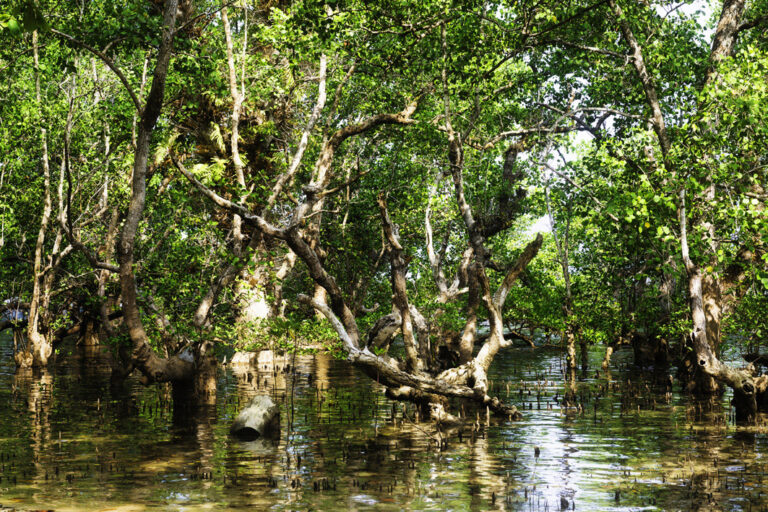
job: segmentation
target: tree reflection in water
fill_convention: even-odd
[[[182,408],[167,386],[144,387],[130,379],[124,388],[110,388],[108,363],[90,347],[63,348],[55,373],[16,373],[9,357],[13,341],[6,335],[0,345],[0,465],[0,495],[19,509],[46,507],[51,509],[142,507],[151,510],[346,509],[423,510],[559,510],[564,506],[581,510],[637,509],[646,506],[664,509],[732,510],[764,504],[765,427],[737,428],[728,422],[727,396],[711,410],[693,407],[673,389],[665,402],[666,384],[626,366],[628,354],[619,348],[612,358],[610,371],[575,378],[577,408],[565,410],[560,406],[564,391],[562,354],[557,351],[513,350],[498,361],[493,378],[495,392],[519,404],[526,414],[522,422],[486,421],[485,412],[466,408],[462,427],[437,429],[433,423],[418,422],[414,406],[384,399],[380,387],[344,363],[322,355],[276,358],[261,366],[220,373],[206,384],[215,391],[194,408]],[[268,394],[282,407],[281,438],[243,443],[228,435],[229,424],[241,408],[256,394]],[[592,353],[593,367],[598,367],[605,353]]]

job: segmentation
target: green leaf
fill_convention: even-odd
[[[11,16],[7,23],[7,27],[10,32],[16,34],[16,33],[20,33],[22,29],[16,18],[12,17]]]

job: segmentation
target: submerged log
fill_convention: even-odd
[[[280,432],[279,425],[279,406],[274,403],[269,396],[260,395],[254,398],[249,405],[244,408],[239,414],[233,423],[230,429],[230,433],[244,440],[252,440],[262,437],[278,437]]]

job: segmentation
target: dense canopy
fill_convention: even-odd
[[[577,370],[577,346],[604,345],[632,344],[637,366],[675,367],[689,392],[708,395],[732,387],[739,419],[753,420],[764,403],[768,382],[752,365],[725,363],[728,346],[756,360],[766,332],[767,287],[766,142],[768,135],[768,5],[765,1],[659,2],[611,0],[567,1],[189,1],[60,2],[13,0],[0,6],[0,213],[0,327],[13,329],[18,367],[52,365],[57,344],[73,334],[111,348],[116,379],[138,370],[146,383],[169,381],[200,394],[211,391],[210,371],[232,353],[265,345],[289,351],[321,343],[386,386],[389,397],[427,405],[436,421],[451,420],[449,397],[479,403],[507,418],[519,415],[513,404],[493,395],[486,376],[496,354],[514,343],[563,343],[570,371]]]

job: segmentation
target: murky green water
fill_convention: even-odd
[[[217,405],[192,418],[174,411],[168,390],[160,386],[145,388],[130,380],[122,390],[110,390],[107,365],[70,348],[52,373],[38,378],[14,373],[7,336],[0,339],[0,504],[20,509],[89,510],[491,510],[556,511],[565,508],[580,510],[764,510],[768,505],[766,481],[768,445],[765,427],[737,428],[728,421],[728,407],[702,416],[672,389],[668,396],[665,380],[626,368],[630,354],[617,353],[610,376],[595,376],[600,354],[595,353],[590,374],[580,382],[581,410],[563,412],[558,402],[563,393],[560,352],[523,349],[509,351],[496,359],[493,384],[496,393],[525,409],[522,422],[487,422],[483,411],[464,410],[469,422],[460,432],[439,433],[429,423],[419,423],[412,408],[386,400],[371,380],[342,363],[324,356],[288,358],[295,371],[285,372],[283,360],[245,375],[221,372]],[[257,393],[269,393],[283,407],[280,441],[243,443],[228,436],[229,423],[242,405]]]

